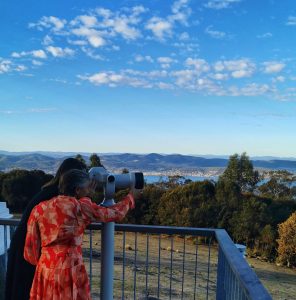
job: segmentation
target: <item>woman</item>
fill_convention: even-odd
[[[70,170],[62,176],[59,186],[60,195],[50,200],[41,203],[32,210],[28,223],[28,229],[24,251],[24,256],[27,261],[37,266],[30,294],[30,300],[91,300],[88,276],[82,258],[82,244],[84,231],[87,225],[94,221],[107,222],[118,221],[123,219],[129,209],[134,208],[134,198],[131,193],[118,203],[110,207],[103,207],[92,202],[91,199],[86,197],[89,193],[89,188],[93,186],[89,179],[88,173],[80,170]]]
[[[58,169],[56,175],[52,180],[42,187],[42,189],[28,204],[23,214],[20,222],[12,238],[9,251],[8,252],[8,260],[6,276],[5,300],[28,300],[32,284],[35,271],[35,267],[26,261],[23,256],[25,240],[27,232],[27,222],[33,208],[41,202],[52,198],[53,197],[58,195],[58,184],[61,177],[67,170],[76,169],[85,170],[86,168],[85,164],[78,160],[73,158],[67,158],[62,163]]]

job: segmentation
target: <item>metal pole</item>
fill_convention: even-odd
[[[115,222],[110,222],[108,223],[103,223],[101,233],[101,291],[100,300],[113,300],[113,287],[114,265],[114,234]],[[101,205],[107,207],[112,206],[114,203],[113,196],[115,192],[115,179],[113,175],[109,175],[107,178],[107,182],[105,190],[105,198]]]

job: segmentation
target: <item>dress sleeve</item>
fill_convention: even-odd
[[[33,265],[37,265],[40,255],[41,241],[39,228],[37,220],[36,212],[37,212],[35,208],[34,208],[31,213],[27,224],[27,233],[25,243],[24,252],[24,256],[25,260],[26,260]]]
[[[114,222],[122,220],[130,209],[132,209],[135,207],[135,203],[134,198],[132,194],[129,194],[119,202],[112,206],[108,207],[104,207],[96,204],[86,197],[79,199],[80,202],[82,215],[86,222],[86,223],[90,223],[95,221],[104,222]]]

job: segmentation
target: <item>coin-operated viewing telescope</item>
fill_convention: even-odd
[[[114,199],[113,199],[116,189],[143,189],[144,185],[144,180],[143,173],[138,172],[134,173],[118,174],[112,174],[102,167],[94,167],[89,170],[89,178],[95,180],[99,186],[104,188],[104,201],[99,205],[107,207],[114,205]],[[115,223],[113,222],[102,223],[101,238],[102,243],[101,260],[101,299],[106,300],[113,299],[113,285],[114,247],[114,235]]]
[[[89,170],[89,175],[90,179],[95,179],[98,185],[99,186],[104,188],[104,193],[105,197],[103,202],[100,204],[103,206],[108,206],[114,204],[114,199],[113,199],[116,189],[143,189],[144,185],[144,178],[143,173],[139,172],[134,172],[122,174],[113,174],[108,172],[105,168],[101,167],[94,167]]]

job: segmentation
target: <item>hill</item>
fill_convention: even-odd
[[[144,172],[157,173],[161,173],[165,174],[174,172],[183,174],[195,173],[204,174],[209,172],[218,175],[222,172],[228,163],[228,159],[224,158],[208,158],[195,156],[175,154],[166,155],[154,153],[146,154],[137,154],[126,153],[122,154],[100,154],[101,161],[106,168],[113,171],[117,171],[126,168],[131,171],[140,170]],[[52,152],[41,152],[47,154],[35,153],[13,153],[0,151],[0,171],[7,171],[15,168],[30,169],[39,169],[49,173],[55,172],[58,166],[64,158],[77,155],[74,153]],[[285,169],[292,172],[296,172],[296,160],[290,160],[274,159],[268,160],[264,159],[260,160],[252,160],[255,168],[272,170]],[[83,153],[83,157],[88,161],[89,153]]]

